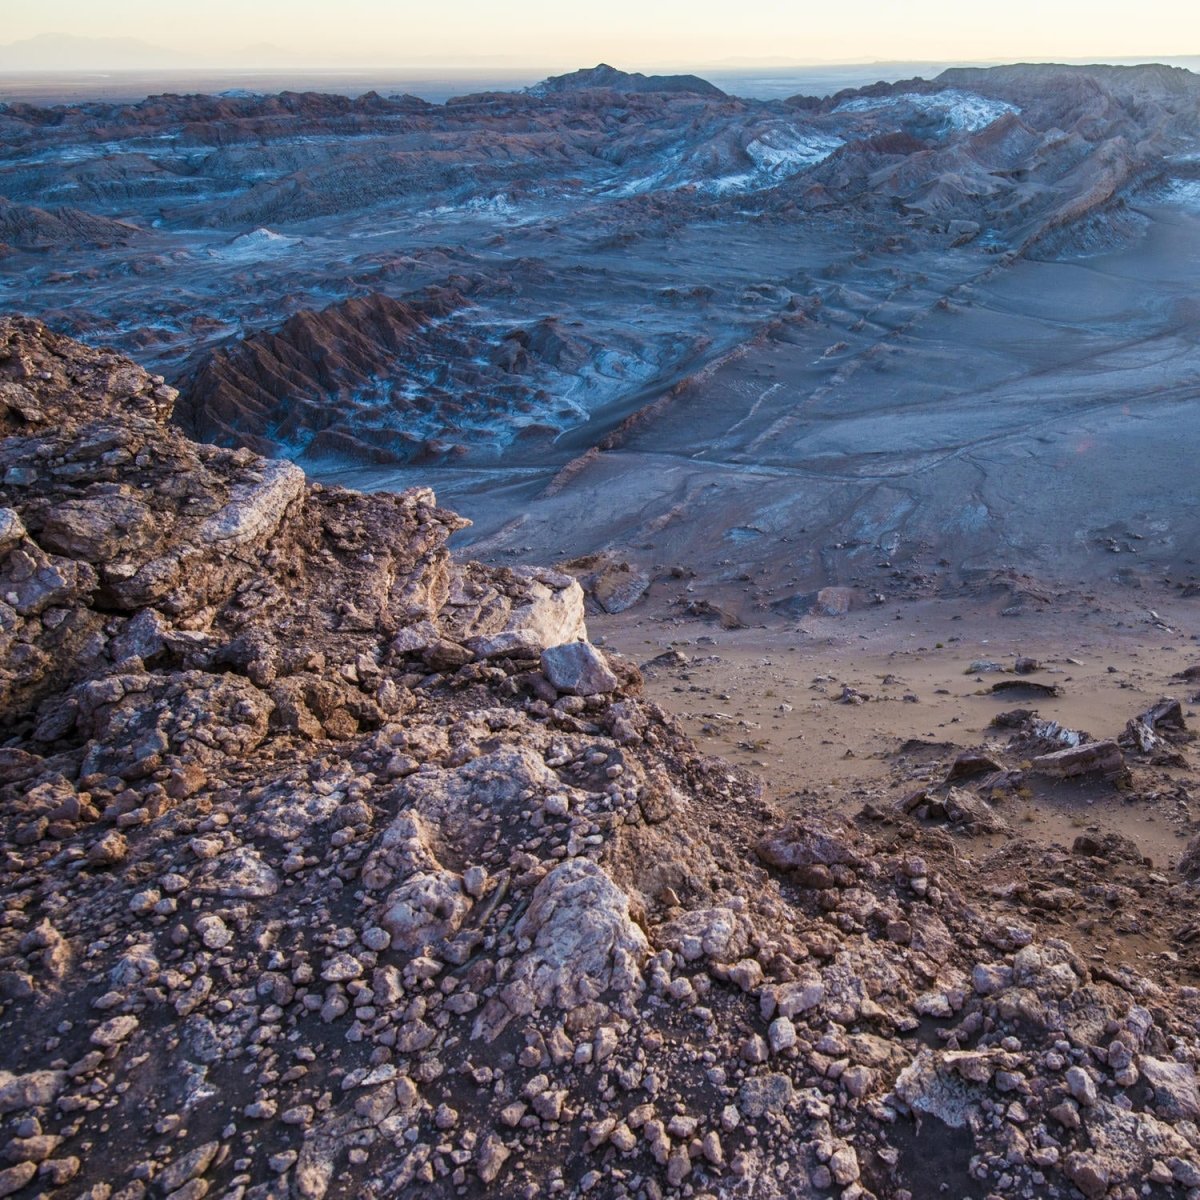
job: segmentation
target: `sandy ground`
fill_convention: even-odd
[[[756,769],[776,794],[800,805],[849,812],[868,800],[887,801],[941,776],[943,765],[962,749],[982,747],[1002,752],[1011,734],[990,724],[997,714],[1020,706],[1099,739],[1120,735],[1127,721],[1168,695],[1186,701],[1198,687],[1171,676],[1200,660],[1200,610],[1181,602],[1174,611],[1125,604],[1125,611],[1053,612],[1006,619],[967,599],[887,605],[839,617],[808,617],[787,626],[722,631],[713,624],[633,611],[617,616],[593,615],[590,628],[611,647],[643,663],[674,649],[687,661],[647,665],[647,694],[672,711],[705,749]],[[1076,782],[1052,787],[1043,782],[1036,800],[1007,813],[1017,837],[1068,845],[1085,828],[1111,829],[1133,839],[1155,865],[1169,866],[1199,824],[1187,802],[1159,806],[1138,795]],[[1060,697],[990,693],[993,683],[1020,678],[1061,687]],[[1010,672],[1017,657],[1037,658],[1043,669],[1021,678]],[[981,659],[1009,668],[1005,673],[968,670]],[[841,702],[844,685],[870,698],[862,703]]]
[[[1037,921],[1044,935],[1063,937],[1092,962],[1113,967],[1126,963],[1200,983],[1200,955],[1192,947],[1191,911],[1175,868],[1200,826],[1200,796],[1193,800],[1197,750],[1184,743],[1182,768],[1135,761],[1124,783],[1095,776],[1061,782],[1039,774],[1007,746],[1013,733],[990,724],[998,713],[1021,706],[1098,739],[1118,737],[1128,721],[1168,695],[1183,700],[1185,717],[1194,722],[1200,714],[1188,701],[1200,685],[1171,677],[1200,660],[1200,607],[1187,599],[1154,607],[1117,589],[1103,604],[1061,606],[1012,618],[975,599],[904,602],[833,617],[806,617],[790,624],[727,630],[648,605],[617,616],[592,615],[591,635],[645,665],[647,694],[672,712],[705,750],[756,770],[774,796],[814,821],[881,821],[894,840],[935,861],[950,857],[975,872],[980,893],[1009,902],[1015,922]],[[1019,789],[992,800],[1009,828],[984,835],[940,821],[901,816],[896,803],[919,788],[940,786],[957,754],[968,748],[982,749],[1021,774]],[[990,693],[994,682],[1021,679],[1059,686],[1059,697]],[[1091,859],[1081,852],[1076,838],[1112,835],[1131,840],[1118,854]],[[1042,669],[1023,677],[1011,671],[1019,655],[1039,659]],[[1006,672],[970,671],[972,663],[986,659],[1006,667]],[[842,702],[844,685],[867,697],[861,704]],[[977,779],[960,785],[978,791]]]

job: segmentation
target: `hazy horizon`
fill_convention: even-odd
[[[718,69],[826,66],[917,61],[943,62],[1168,60],[1200,55],[1200,11],[1182,15],[1175,0],[1146,0],[1132,23],[1127,4],[1106,0],[1090,3],[1011,0],[1001,25],[952,0],[915,0],[901,7],[886,0],[866,0],[852,9],[796,5],[784,11],[766,0],[746,0],[732,21],[727,8],[710,0],[662,0],[650,6],[635,0],[609,0],[601,16],[590,6],[567,6],[542,0],[516,0],[500,9],[481,0],[458,0],[452,19],[421,6],[377,0],[347,0],[334,8],[314,0],[257,0],[253,6],[221,0],[198,6],[170,0],[114,0],[108,3],[60,0],[48,22],[45,6],[19,0],[9,4],[4,27],[5,70],[21,70],[23,56],[30,70],[274,68],[301,69],[563,70],[604,61],[629,69]]]

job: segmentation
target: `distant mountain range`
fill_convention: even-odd
[[[274,67],[291,65],[294,57],[282,48],[268,44],[259,44],[236,49],[218,56],[189,54],[131,37],[86,37],[63,33],[48,33],[0,45],[0,72],[43,71],[71,71],[170,70],[220,66]]]
[[[291,50],[265,42],[215,53],[183,52],[134,37],[90,37],[53,31],[0,45],[0,73],[211,70],[221,68],[287,70],[315,69],[319,64],[300,62]],[[930,78],[949,66],[990,65],[959,60],[857,63],[810,62],[780,57],[735,57],[701,64],[670,64],[677,69],[703,72],[723,80],[765,72],[797,73],[818,78],[832,77],[856,68],[855,76],[894,79],[919,75]],[[558,92],[605,87],[625,91],[680,91],[711,95],[718,89],[697,74],[646,75],[621,71],[601,63],[598,67],[552,77],[537,87]],[[504,56],[454,67],[421,58],[420,69],[473,72],[490,65],[514,73],[533,66]],[[1150,61],[1200,70],[1200,54],[1104,59],[1113,65],[1134,65]],[[378,62],[328,62],[323,69],[400,69],[418,65],[411,57],[391,61],[382,50]],[[1085,66],[1089,60],[1079,59],[1066,61]]]

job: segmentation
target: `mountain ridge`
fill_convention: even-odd
[[[723,97],[727,94],[707,81],[694,74],[648,76],[638,72],[626,72],[603,63],[591,68],[582,68],[571,73],[550,77],[527,89],[528,94],[536,96],[552,96],[597,89],[639,94],[665,93],[688,94],[717,98]]]

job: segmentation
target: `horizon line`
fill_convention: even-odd
[[[523,72],[562,69],[561,64],[545,61],[502,61],[483,59],[469,62],[424,59],[393,62],[298,62],[255,65],[244,62],[213,62],[148,64],[137,66],[77,66],[17,68],[0,68],[0,75],[49,75],[138,74],[152,71],[167,74],[185,74],[200,71],[276,74],[297,70],[331,72],[368,72],[406,70],[458,72],[474,74],[483,71]],[[615,69],[632,73],[650,70],[681,72],[717,71],[750,73],[761,70],[939,65],[988,66],[1007,65],[1134,66],[1171,65],[1170,60],[1200,60],[1199,53],[1155,56],[1124,55],[982,58],[952,57],[794,60],[750,62],[724,61],[639,61]],[[593,67],[575,67],[570,70],[589,70]],[[602,60],[592,66],[610,65]]]

